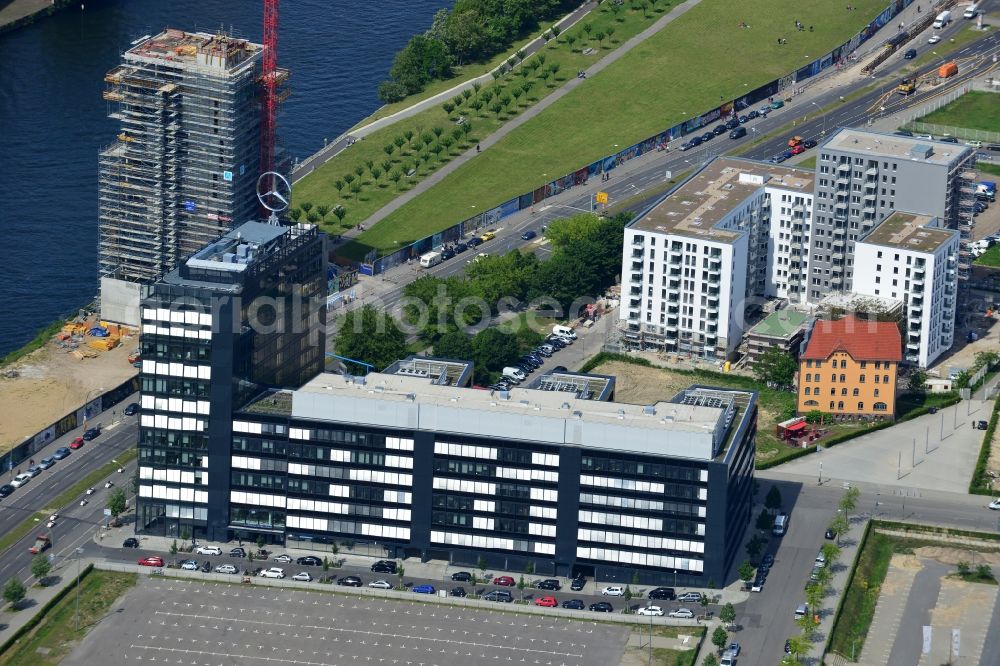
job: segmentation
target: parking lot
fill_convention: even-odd
[[[354,662],[446,666],[495,661],[512,661],[529,664],[602,665],[619,663],[630,628],[589,622],[372,598],[359,598],[322,592],[288,591],[266,587],[240,587],[173,580],[141,578],[138,584],[62,663],[70,666],[130,664],[140,662],[168,662],[176,664],[213,666],[259,662],[323,666]]]

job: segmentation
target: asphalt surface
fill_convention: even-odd
[[[100,623],[62,663],[67,665],[122,664],[143,661],[213,665],[258,662],[320,666],[350,663],[411,664],[415,666],[444,666],[506,662],[576,666],[601,666],[618,663],[630,628],[554,617],[517,616],[491,610],[429,606],[418,602],[334,596],[320,592],[281,591],[270,588],[241,588],[145,578],[117,604],[115,621]]]

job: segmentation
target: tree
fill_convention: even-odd
[[[337,218],[339,222],[342,222],[347,213],[347,209],[340,205],[338,205],[333,208],[332,212]]]
[[[795,360],[788,354],[777,347],[770,347],[764,353],[753,365],[753,374],[757,380],[768,385],[787,386],[791,385],[797,368]]]
[[[258,548],[258,550],[262,550],[264,547],[266,543],[263,535],[258,535],[256,542],[255,542]]]
[[[169,548],[169,551],[171,555],[176,555],[179,549],[178,544],[176,539],[174,539],[171,544]]]
[[[376,185],[383,172],[379,167],[373,167],[370,172],[373,179]]]
[[[754,560],[759,556],[763,546],[763,542],[757,534],[753,534],[746,545],[746,552],[749,557]]]
[[[468,359],[473,357],[473,348],[471,338],[466,334],[460,331],[453,331],[441,335],[435,342],[433,348],[434,357],[457,359]]]
[[[469,581],[471,589],[470,596],[475,597],[477,596],[477,591],[476,589],[480,581],[479,577],[474,573],[472,573]]]
[[[711,638],[712,644],[715,645],[720,653],[727,647],[729,638],[728,633],[722,626],[717,626],[713,632]]]
[[[910,376],[908,384],[908,390],[923,393],[926,389],[927,377],[927,373],[919,369]]]
[[[726,625],[732,625],[735,621],[736,617],[736,613],[733,603],[728,602],[719,610],[719,618],[722,623]]]
[[[463,131],[464,125],[462,126],[458,126],[454,128],[451,132],[451,136],[454,141],[458,142],[463,136]]]
[[[960,577],[965,578],[970,574],[971,569],[970,564],[966,561],[959,561],[957,564],[957,571]]]
[[[51,564],[46,554],[39,554],[32,558],[31,567],[32,575],[36,578],[41,585],[45,585],[45,580],[51,570]]]
[[[435,126],[432,130],[433,135],[437,138],[439,139],[443,132],[443,128],[439,126]]]
[[[330,562],[328,557],[324,555],[322,564],[322,568],[324,572],[328,572],[330,568]]]
[[[548,70],[544,70],[538,75],[539,77],[544,82],[548,82],[547,81],[551,76],[551,72]]]
[[[981,564],[976,567],[976,577],[981,580],[990,580],[994,578],[992,570],[989,564]]]
[[[558,25],[553,25],[551,28],[552,34],[556,37],[560,36],[561,30]]]
[[[411,142],[415,134],[413,130],[407,130],[403,132],[403,136],[408,145],[411,145]]]
[[[435,79],[446,78],[451,74],[452,57],[443,41],[422,35],[415,35],[394,58],[390,73],[390,80],[397,82],[406,90],[407,94],[413,94],[421,91],[425,84]]]
[[[308,213],[312,210],[313,206],[314,205],[310,202],[306,201],[307,202],[303,202],[300,206],[304,212]]]
[[[520,354],[515,336],[504,333],[493,327],[484,329],[476,334],[472,340],[473,352],[473,358],[475,362],[477,374],[480,368],[485,371],[492,371],[497,372],[507,365]]]
[[[117,524],[119,516],[125,512],[127,508],[127,500],[124,490],[120,488],[116,488],[109,497],[107,507],[110,510],[114,523]]]
[[[826,568],[831,568],[841,555],[841,549],[835,543],[825,543],[820,550],[826,561]]]
[[[480,570],[482,576],[485,580],[485,572],[487,563],[484,557],[480,555],[477,560],[476,568]],[[484,579],[484,583],[486,582]]]
[[[442,104],[442,109],[445,111],[446,115],[450,115],[456,106],[449,101]]]
[[[836,536],[836,542],[839,546],[839,541],[842,535],[847,533],[850,529],[850,525],[847,517],[843,511],[839,511],[833,518],[828,526],[828,529],[832,530]]]
[[[850,514],[856,510],[858,500],[860,496],[860,491],[856,486],[852,486],[846,490],[839,503],[839,507],[845,515],[849,517]]]
[[[400,562],[397,569],[397,573],[399,581],[398,588],[402,590],[404,587],[403,579],[405,574],[405,566]]]
[[[745,560],[738,566],[738,574],[741,580],[748,584],[754,577],[754,568],[749,560]]]
[[[577,39],[576,35],[570,34],[565,37],[566,42],[570,48],[571,52],[573,51],[573,46]]]
[[[442,145],[446,151],[450,151],[450,147],[456,142],[450,137],[445,137],[440,140],[440,145]]]
[[[323,204],[316,206],[316,212],[320,215],[321,219],[325,219],[326,215],[330,212],[330,205]]]
[[[377,310],[373,305],[366,305],[362,308],[350,311],[345,315],[335,342],[337,353],[348,358],[370,364],[377,370],[384,368],[404,356],[406,349],[406,338],[391,316]]]
[[[345,183],[349,186],[355,181],[355,176],[352,174],[348,173],[343,176],[343,179]],[[306,209],[307,211],[308,213],[308,209]]]
[[[469,106],[477,112],[477,115],[479,115],[479,111],[483,108],[484,104],[483,100],[478,98],[470,102]]]
[[[529,560],[525,566],[525,573],[529,575],[533,575],[535,571],[535,567],[534,562]]]
[[[403,136],[396,136],[393,141],[394,145],[402,152],[402,147],[407,143],[407,139]]]
[[[314,211],[310,211],[306,217],[307,221],[312,224],[316,224],[320,222],[321,218],[319,214]]]
[[[377,90],[377,95],[380,101],[389,104],[403,100],[407,95],[407,90],[405,86],[397,81],[389,80],[383,80],[380,84]]]
[[[810,651],[811,645],[809,638],[803,635],[796,635],[789,638],[789,641],[791,653],[794,659],[799,660]],[[812,618],[807,615],[808,620],[812,623]]]
[[[520,600],[523,604],[524,598],[524,590],[527,586],[526,582],[523,575],[520,576],[516,586],[520,593]]]
[[[464,102],[466,98],[459,94],[450,99],[457,110]]]
[[[298,207],[294,207],[290,209],[288,214],[291,219],[295,221],[298,221],[302,214],[302,210]]]
[[[708,653],[702,662],[702,666],[718,666],[719,664],[718,659],[714,653]],[[612,6],[617,9],[617,4]]]
[[[772,518],[767,509],[762,509],[757,519],[756,524],[756,529],[763,531],[769,530],[772,526]]]
[[[402,173],[399,169],[395,169],[388,173],[388,177],[393,183],[398,191],[398,184],[402,177]]]
[[[387,156],[391,156],[396,150],[395,145],[390,143],[383,146],[383,150]]]
[[[594,35],[594,38],[598,41],[599,47],[599,48],[603,46],[602,45],[603,40],[606,36],[605,32],[601,31],[597,31]]]
[[[350,185],[350,191],[357,199],[357,195],[362,191],[362,186],[360,182],[356,181]]]
[[[464,102],[470,99],[473,94],[472,90],[471,90],[467,88],[463,90],[462,89],[461,96]]]
[[[765,507],[773,512],[779,510],[782,506],[782,499],[780,491],[776,485],[772,485],[772,486],[765,498]]]
[[[825,587],[817,582],[810,582],[805,589],[805,599],[810,608],[819,608],[825,595],[824,594]]]
[[[612,38],[615,32],[615,28],[613,25],[609,25],[605,30],[606,35],[609,40],[612,40]]]
[[[588,40],[593,30],[593,24],[589,22],[586,23],[584,23],[583,28],[584,32],[588,35]]]
[[[25,597],[26,593],[26,589],[22,582],[16,578],[11,578],[5,585],[3,591],[4,600],[16,607]]]

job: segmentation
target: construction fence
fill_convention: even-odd
[[[140,389],[139,377],[135,376],[118,386],[90,400],[81,406],[40,431],[0,457],[0,470],[11,472],[33,457],[40,450],[63,435],[85,424],[120,403]]]
[[[445,244],[459,242],[463,236],[498,223],[504,218],[534,206],[573,187],[587,183],[591,177],[611,171],[625,162],[667,145],[735,112],[750,109],[752,105],[776,98],[791,101],[803,82],[832,67],[845,65],[860,44],[869,40],[915,0],[892,0],[884,11],[848,41],[793,73],[765,84],[738,98],[724,103],[701,115],[662,131],[613,154],[604,157],[486,211],[464,220],[442,231],[426,237],[387,255],[364,262],[359,265],[359,272],[364,275],[377,275]]]

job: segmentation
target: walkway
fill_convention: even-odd
[[[477,83],[485,84],[492,80],[493,69],[481,76],[469,79],[433,96],[414,104],[388,116],[378,119],[359,128],[346,132],[298,165],[292,173],[292,183],[297,182],[344,150],[352,142],[398,121],[412,116],[447,100],[466,89],[470,89]],[[586,1],[578,8],[555,23],[563,31],[573,26],[599,5],[596,1]],[[535,53],[545,46],[545,40],[540,36],[534,39],[522,48],[526,58]],[[515,55],[511,53],[504,61],[508,60]]]
[[[362,226],[367,229],[426,191],[445,178],[477,155],[476,148],[471,148],[419,183],[415,187],[393,200],[362,222]],[[598,73],[653,35],[660,31],[668,24],[698,4],[701,0],[689,0],[678,5],[647,28],[627,41],[621,46],[585,70],[588,77]],[[587,84],[587,79],[576,78],[569,81],[522,114],[479,142],[480,149],[487,149],[501,140],[524,123],[533,118],[579,86]]]
[[[9,25],[33,15],[42,13],[48,10],[52,5],[52,0],[14,0],[0,9],[0,34],[8,29]]]

